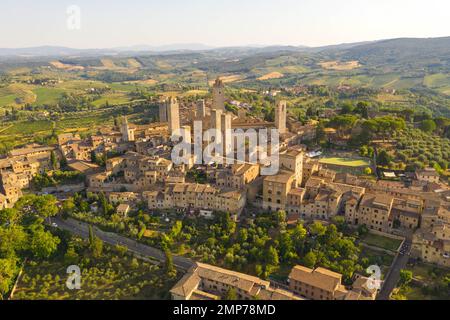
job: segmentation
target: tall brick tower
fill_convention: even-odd
[[[178,102],[176,98],[171,97],[168,101],[167,105],[167,109],[169,128],[169,133],[171,134],[176,130],[180,128],[179,106]]]
[[[163,101],[159,103],[159,122],[165,123],[163,122],[168,122],[168,114],[167,105],[167,101]]]
[[[206,115],[206,110],[205,101],[203,100],[198,100],[196,103],[196,117],[200,119],[204,118]]]
[[[212,109],[215,110],[221,110],[223,113],[225,110],[225,88],[223,82],[220,78],[217,78],[214,83],[212,91],[213,95],[213,102]]]
[[[282,134],[286,132],[286,128],[287,110],[287,106],[286,101],[279,101],[276,106],[275,109],[275,125],[278,130],[279,130],[279,134]]]
[[[130,127],[126,116],[124,116],[122,122],[121,126],[122,140],[128,142],[134,141],[135,139],[134,134],[135,136],[135,129],[131,128]]]

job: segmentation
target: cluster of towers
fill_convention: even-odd
[[[219,79],[216,79],[212,89],[212,94],[213,98],[208,122],[207,110],[205,100],[200,100],[196,102],[195,118],[199,120],[206,120],[205,126],[210,129],[214,129],[225,134],[227,130],[231,130],[232,126],[232,115],[225,110],[225,87],[223,81]],[[180,128],[180,117],[179,104],[176,98],[171,97],[159,104],[159,116],[160,122],[164,122],[168,123],[169,131],[171,133]],[[287,106],[285,101],[279,101],[275,108],[275,127],[278,129],[280,134],[286,134]],[[227,141],[223,141],[224,144],[227,145]]]

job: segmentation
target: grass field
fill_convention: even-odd
[[[438,74],[428,75],[424,77],[423,83],[425,86],[438,91],[444,94],[450,95],[450,74],[444,74],[440,73]]]
[[[50,121],[45,120],[42,120],[38,121],[29,122],[29,121],[17,123],[16,123],[5,130],[0,134],[4,135],[27,134],[31,134],[42,131],[47,131],[52,129],[52,122]]]
[[[199,95],[199,96],[203,96],[208,94],[208,91],[204,90],[188,90],[190,91],[182,92],[184,93],[177,91],[166,91],[156,92],[166,97],[187,97]]]
[[[100,107],[107,103],[111,105],[115,105],[124,104],[130,101],[130,98],[123,93],[113,93],[111,94],[103,95],[100,99],[93,101],[93,105],[97,107]]]
[[[74,90],[80,92],[90,88],[103,88],[108,87],[108,84],[106,84],[100,81],[90,80],[71,80],[69,81],[64,81],[57,84],[56,86],[61,89],[68,90]]]
[[[284,75],[282,73],[278,72],[270,72],[272,73],[268,73],[258,78],[257,80],[263,81],[266,80],[282,78]]]
[[[325,164],[335,165],[353,167],[357,167],[370,166],[370,162],[368,160],[360,159],[356,159],[337,157],[325,157],[320,159],[320,163]]]
[[[13,94],[8,94],[0,96],[0,106],[3,106],[16,105],[16,100],[17,96]]]
[[[318,64],[324,69],[329,70],[342,71],[351,70],[359,67],[360,65],[358,61],[349,61],[345,62],[337,61],[330,61],[326,62],[322,62]]]
[[[84,70],[84,68],[83,66],[79,66],[67,64],[65,64],[59,61],[53,61],[49,63],[54,67],[58,69],[66,70],[69,71]]]
[[[130,68],[139,68],[143,66],[136,60],[137,59],[132,58],[127,60],[127,63]]]
[[[243,79],[243,76],[241,75],[229,75],[225,76],[221,76],[220,78],[223,82],[224,83],[230,83],[238,81]],[[216,79],[209,81],[209,85],[212,86],[214,84],[215,80]]]
[[[84,94],[88,88],[103,88],[107,87],[107,84],[97,81],[75,80],[68,81],[64,81],[59,83],[54,86],[41,86],[16,83],[0,88],[0,106],[5,106],[9,105],[16,106],[22,105],[26,103],[37,105],[42,105],[47,104],[51,105],[56,104],[64,92],[69,93],[73,93]],[[129,84],[124,90],[126,91],[130,91],[136,87]]]
[[[0,106],[13,105],[18,105],[26,103],[32,103],[36,101],[36,94],[31,90],[32,86],[27,85],[23,84],[18,84],[14,83],[0,88]]]
[[[402,241],[400,240],[390,238],[379,235],[369,233],[361,239],[361,241],[369,245],[377,247],[395,252],[399,247]]]

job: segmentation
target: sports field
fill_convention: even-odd
[[[338,157],[325,157],[320,159],[320,163],[324,164],[335,165],[353,167],[357,167],[370,166],[370,162],[367,160],[361,159],[357,159]]]

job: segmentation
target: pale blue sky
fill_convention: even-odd
[[[257,0],[126,0],[119,1],[97,0],[0,0],[0,47],[23,47],[43,45],[59,45],[77,48],[101,48],[142,44],[151,45],[160,45],[176,43],[201,43],[213,46],[227,46],[257,44],[273,45],[280,44],[317,46],[321,45],[401,37],[427,37],[450,36],[450,0]],[[78,5],[81,10],[81,30],[68,30],[66,26],[67,15],[66,10],[69,5]]]

